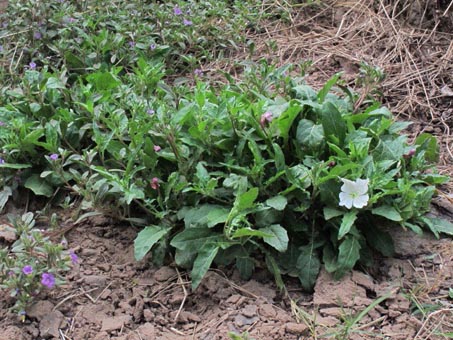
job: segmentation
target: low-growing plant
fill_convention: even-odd
[[[426,215],[437,186],[449,179],[437,174],[434,165],[438,156],[437,140],[429,134],[420,134],[411,145],[401,132],[410,124],[395,121],[390,111],[369,94],[382,75],[379,70],[364,65],[364,92],[359,96],[341,83],[341,74],[335,75],[318,91],[305,84],[303,77],[295,77],[291,66],[276,67],[265,62],[245,63],[242,79],[236,80],[226,74],[228,84],[213,86],[200,70],[188,78],[174,80],[171,76],[179,66],[153,56],[153,52],[139,53],[141,41],[134,36],[125,53],[122,39],[132,31],[123,32],[117,41],[101,22],[89,17],[79,29],[81,52],[95,49],[78,64],[77,58],[65,54],[55,68],[43,59],[30,61],[20,81],[3,89],[0,108],[1,178],[0,208],[26,188],[59,204],[81,196],[81,218],[100,211],[145,227],[135,239],[135,258],[140,261],[150,252],[152,261],[157,264],[172,260],[192,272],[192,285],[195,289],[212,265],[234,265],[244,279],[250,278],[256,267],[267,267],[274,275],[279,288],[283,286],[282,274],[298,277],[303,287],[310,290],[322,265],[337,278],[357,265],[371,266],[374,251],[390,257],[394,250],[389,228],[401,227],[421,234],[426,228],[437,236],[441,233],[453,234],[452,223]],[[161,15],[179,19],[186,9],[183,4],[152,3],[159,8],[155,20]],[[173,50],[166,57],[186,51],[172,35]],[[184,52],[178,60],[195,66],[194,54]],[[124,18],[124,7],[108,19]],[[170,36],[163,33],[158,37],[160,45]],[[209,12],[208,3],[200,3],[200,7]],[[200,17],[191,22],[202,25]],[[48,40],[44,47],[54,46]]]
[[[34,227],[33,213],[27,213],[19,217],[11,217],[11,227],[1,226],[4,228],[9,228],[9,231],[16,234],[16,241],[10,246],[2,246],[0,249],[0,289],[9,290],[11,298],[15,301],[12,310],[18,312],[21,317],[25,318],[27,308],[43,290],[51,289],[64,283],[63,273],[71,269],[71,264],[77,263],[78,259],[77,255],[72,251],[65,250],[66,246],[64,242],[57,244],[52,242],[49,238],[44,235],[43,231]]]

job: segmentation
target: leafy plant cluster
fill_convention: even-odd
[[[227,57],[244,42],[246,31],[257,25],[260,20],[271,14],[264,12],[260,13],[260,6],[255,1],[136,1],[107,1],[103,0],[77,1],[65,0],[51,1],[11,0],[4,14],[0,14],[0,33],[1,45],[0,58],[4,61],[5,67],[3,71],[4,80],[15,83],[20,80],[18,76],[32,62],[39,68],[46,66],[55,70],[66,68],[73,76],[111,67],[123,67],[126,72],[141,58],[152,60],[164,60],[169,73],[191,73],[203,63],[218,58]]]
[[[17,312],[24,318],[26,313],[26,307],[44,290],[53,288],[64,283],[62,273],[71,269],[71,263],[74,264],[78,261],[77,255],[71,251],[65,250],[65,243],[56,244],[46,237],[43,232],[35,227],[34,217],[32,213],[27,213],[20,217],[11,217],[11,227],[6,227],[16,234],[16,241],[10,246],[4,246],[0,247],[0,289],[9,290],[11,297],[16,301],[12,309]]]
[[[234,265],[244,279],[250,278],[256,267],[267,267],[274,275],[279,286],[283,287],[282,274],[298,277],[304,288],[311,289],[322,264],[338,278],[356,265],[370,266],[375,250],[389,257],[394,251],[388,228],[400,227],[420,233],[426,228],[436,234],[452,234],[452,224],[426,215],[436,186],[449,179],[437,174],[434,167],[438,154],[435,137],[423,133],[411,145],[401,133],[409,124],[395,121],[387,108],[363,94],[357,96],[341,83],[341,74],[334,75],[320,90],[315,90],[293,75],[292,66],[276,67],[263,62],[243,64],[243,77],[238,81],[226,74],[227,84],[213,86],[199,71],[191,80],[174,82],[170,76],[179,66],[171,61],[171,53],[185,57],[172,30],[170,50],[158,58],[148,49],[139,53],[142,36],[136,27],[124,29],[135,34],[125,48],[123,39],[118,47],[110,31],[99,29],[110,20],[121,22],[120,28],[130,27],[120,19],[126,12],[112,8],[100,12],[103,19],[92,23],[84,18],[84,38],[75,46],[54,49],[52,43],[71,40],[48,40],[41,47],[40,65],[30,64],[14,87],[4,86],[0,108],[1,182],[0,209],[10,200],[18,200],[25,189],[46,197],[54,203],[78,207],[82,218],[99,213],[107,213],[144,228],[135,239],[135,255],[138,261],[149,254],[156,265],[173,259],[178,266],[191,270],[194,289],[212,265]],[[136,16],[147,15],[155,21],[164,10],[167,19],[178,20],[187,15],[186,2],[172,5],[153,2]],[[372,91],[371,83],[380,77],[378,70],[363,67],[365,90]],[[192,25],[181,25],[196,31],[210,20],[194,15],[198,7],[194,5]],[[63,1],[46,6],[67,6],[66,13],[80,4]],[[86,45],[87,40],[100,38],[105,34],[113,39]],[[168,36],[162,33],[154,43],[163,45]],[[157,6],[155,17],[145,13],[149,6]],[[89,60],[92,49],[101,48],[106,47],[92,55],[93,63]],[[209,2],[196,2],[207,10]],[[82,60],[76,68],[70,60]],[[112,2],[121,9],[127,5]]]

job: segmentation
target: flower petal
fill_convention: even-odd
[[[368,204],[369,196],[368,194],[364,194],[366,195],[361,195],[357,197],[352,200],[353,201],[352,203],[354,207],[358,208],[362,208]]]
[[[343,192],[340,192],[339,196],[340,200],[339,204],[340,206],[344,206],[349,209],[351,209],[353,204],[353,199],[351,195],[347,193]]]
[[[368,179],[362,180],[364,179],[357,179],[356,182],[356,193],[359,195],[363,195],[367,193],[368,191],[368,185],[369,181]]]
[[[353,193],[357,192],[356,185],[357,184],[353,181],[347,179],[341,178],[341,179],[343,182],[344,183],[341,188],[341,191],[347,193]]]

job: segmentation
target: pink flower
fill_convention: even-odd
[[[155,152],[159,152],[161,149],[162,148],[158,145],[154,145],[154,147],[153,148]]]
[[[271,122],[273,118],[272,113],[268,111],[261,115],[260,120],[260,124],[263,129],[266,125],[266,124]]]
[[[157,190],[159,187],[159,179],[157,177],[153,177],[155,178],[152,178],[150,185],[152,189]]]

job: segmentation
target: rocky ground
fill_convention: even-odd
[[[223,268],[210,271],[198,289],[191,293],[188,275],[169,265],[158,269],[152,267],[147,259],[137,263],[133,256],[133,241],[137,231],[128,226],[112,226],[107,218],[98,218],[66,230],[66,235],[69,245],[79,255],[79,262],[70,274],[66,285],[45,296],[41,296],[28,311],[26,321],[22,324],[15,315],[6,311],[11,301],[5,295],[0,300],[0,340],[62,339],[127,340],[156,339],[197,339],[202,340],[229,339],[228,332],[242,333],[247,331],[253,339],[325,339],[329,338],[346,339],[447,339],[439,333],[452,332],[453,306],[448,289],[453,286],[453,244],[451,239],[436,240],[430,235],[419,237],[401,229],[392,231],[397,253],[394,258],[380,258],[371,272],[355,271],[336,282],[323,270],[319,276],[313,294],[301,290],[297,282],[290,279],[286,281],[286,293],[279,292],[269,274],[265,270],[260,271],[248,282],[241,281],[237,273]]]

